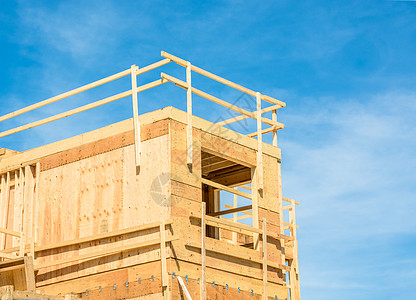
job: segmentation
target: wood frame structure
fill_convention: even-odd
[[[63,295],[74,292],[79,297],[135,298],[153,294],[169,299],[176,299],[182,290],[191,299],[210,299],[215,287],[227,290],[231,298],[253,294],[279,299],[300,299],[298,254],[295,215],[295,201],[282,197],[280,162],[280,150],[277,146],[277,131],[285,127],[277,119],[277,110],[285,106],[284,102],[251,90],[202,69],[180,58],[162,51],[162,60],[141,69],[134,65],[129,69],[0,117],[0,122],[66,98],[125,76],[131,75],[131,89],[60,114],[1,132],[0,138],[76,114],[126,97],[131,96],[133,118],[92,132],[20,153],[0,150],[0,257],[6,264],[18,259],[24,263],[0,268],[0,286],[11,286],[32,293]],[[170,82],[187,90],[186,113],[170,107],[143,115],[139,114],[139,92]],[[192,86],[192,71],[255,97],[256,111],[249,111],[207,93]],[[216,124],[197,117],[193,113],[193,93],[240,114]],[[137,76],[165,65],[172,61],[186,69],[184,81],[162,72],[157,80],[137,87]],[[256,131],[245,136],[223,126],[247,119],[256,119]],[[77,206],[76,216],[68,216],[71,221],[65,225],[59,220],[63,207]],[[136,290],[119,292],[118,285],[133,286],[138,287],[145,282],[148,286],[142,294]],[[233,196],[233,205],[225,204],[225,210],[221,210],[220,190]],[[132,216],[132,208],[147,216],[127,225]],[[272,145],[264,143],[262,134],[273,133]],[[237,206],[239,197],[252,201],[250,205]],[[72,176],[80,181],[73,187],[65,187]],[[90,278],[107,284],[88,286]],[[283,221],[283,212],[289,212],[289,222]],[[154,150],[161,148],[165,149],[159,158]],[[149,273],[149,266],[156,268],[159,272]],[[25,270],[24,280],[16,270]],[[113,200],[104,195],[109,192],[115,196]],[[53,183],[58,184],[54,190],[47,187]],[[124,225],[120,224],[122,215],[126,217]],[[251,219],[252,225],[244,224],[246,219]],[[271,120],[263,115],[272,112]],[[272,105],[263,108],[263,101]],[[70,229],[67,224],[79,224]],[[286,271],[290,279],[286,283]],[[283,207],[283,201],[290,203]],[[153,286],[158,283],[160,290]],[[224,218],[232,214],[232,219]],[[78,199],[91,199],[85,202]]]

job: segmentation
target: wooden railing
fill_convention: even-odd
[[[28,244],[24,247],[24,256],[28,255],[33,258],[35,271],[50,267],[71,263],[76,263],[78,264],[119,253],[131,250],[160,245],[160,255],[162,275],[162,284],[165,291],[169,291],[169,282],[167,266],[166,243],[179,239],[173,236],[166,237],[166,226],[172,224],[172,220],[162,220],[159,222],[155,222],[123,229],[65,241],[43,245],[34,244],[34,256],[30,255],[32,245]],[[122,236],[133,233],[144,231],[150,229],[159,229],[159,237],[145,240],[140,242],[115,247],[111,247],[111,239],[109,246],[102,250],[94,251],[85,254],[72,256],[38,263],[37,257],[44,251],[60,249],[60,255],[68,250],[70,246],[79,246],[83,245],[84,250],[94,246],[90,244],[90,242]],[[20,247],[4,249],[3,253],[11,257],[16,258]],[[3,271],[11,271],[10,267],[6,270],[2,270],[0,265],[0,273]],[[13,268],[23,268],[23,265],[17,265]]]
[[[267,295],[267,284],[268,280],[267,275],[267,266],[283,270],[285,272],[290,272],[291,268],[285,264],[269,262],[267,258],[267,246],[265,245],[267,238],[282,239],[286,241],[293,241],[294,237],[285,235],[271,231],[267,229],[267,221],[264,217],[262,220],[262,229],[255,228],[255,227],[212,216],[206,214],[206,203],[202,202],[202,215],[191,214],[191,218],[201,219],[201,243],[189,241],[187,245],[201,249],[201,278],[202,282],[205,282],[206,274],[206,252],[208,251],[236,257],[240,259],[255,262],[262,265],[263,275],[263,296]],[[255,251],[256,255],[243,255],[239,252],[234,252],[218,247],[213,247],[207,246],[206,239],[206,227],[207,225],[245,235],[250,236],[254,234],[261,236],[263,245],[261,251]],[[206,294],[205,285],[201,284],[201,299],[206,299]],[[252,250],[241,247],[241,248],[251,252]],[[283,280],[281,283],[284,284]]]
[[[141,147],[140,134],[140,124],[138,116],[138,110],[139,104],[138,97],[138,93],[163,84],[167,82],[172,82],[176,85],[187,90],[187,163],[192,164],[192,125],[193,109],[192,94],[196,94],[222,106],[241,114],[241,115],[225,121],[216,124],[225,125],[249,118],[257,120],[257,131],[247,136],[252,137],[257,137],[257,166],[259,169],[259,189],[263,189],[262,154],[262,135],[273,131],[273,145],[277,146],[277,130],[284,128],[284,124],[277,122],[277,109],[285,107],[285,103],[269,96],[256,92],[195,66],[189,62],[163,51],[161,54],[164,59],[143,68],[139,68],[133,64],[131,68],[97,81],[31,105],[7,114],[0,117],[1,122],[67,98],[80,93],[129,75],[131,76],[131,89],[117,94],[68,111],[1,132],[0,133],[0,138],[80,113],[126,97],[131,96],[132,100],[133,122],[135,142],[135,156],[136,166],[140,166]],[[250,95],[256,98],[257,107],[255,111],[248,111],[242,108],[204,92],[192,86],[191,81],[192,71],[196,72],[214,80]],[[186,68],[186,82],[165,73],[161,73],[161,78],[149,83],[137,87],[137,76],[170,63],[174,62],[179,65]],[[262,108],[262,100],[272,104],[270,107]],[[263,116],[263,114],[272,111],[272,120]],[[261,124],[265,124],[272,127],[263,129]]]

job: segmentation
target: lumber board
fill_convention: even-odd
[[[206,212],[206,203],[202,201],[201,216],[201,277],[200,294],[200,298],[201,300],[205,300],[206,298],[206,284],[205,286],[206,280],[206,224],[207,226],[206,217],[207,219]]]
[[[277,130],[281,129],[281,128],[274,126],[268,128],[260,130],[261,135],[266,134],[271,132],[275,132]],[[246,135],[249,137],[254,137],[258,136],[258,132],[257,131],[249,134]]]
[[[246,93],[252,96],[256,96],[255,92],[249,89],[218,76],[214,74],[192,65],[192,70],[205,76],[215,80],[219,82],[229,86]],[[186,61],[170,54],[163,51],[162,50],[161,55],[164,57],[168,58],[178,64],[184,67],[186,67]],[[275,104],[277,104],[281,107],[285,107],[286,105],[285,103],[279,100],[278,100],[266,95],[262,95],[262,100]]]
[[[204,178],[201,178],[201,182],[204,184],[226,191],[251,200],[252,198],[252,196],[250,194],[240,191],[237,190],[212,181]]]
[[[216,97],[209,94],[193,87],[192,92],[211,101],[230,109],[254,119],[256,119],[256,113],[253,113],[234,105]],[[162,78],[170,81],[176,84],[176,85],[185,89],[188,89],[188,85],[183,81],[164,73],[161,73]],[[270,120],[270,119],[262,117],[260,122],[273,126],[279,127],[283,129],[284,128],[284,124]]]
[[[54,102],[61,100],[70,96],[75,95],[82,92],[98,86],[117,79],[130,74],[130,69],[128,69],[123,71],[91,83],[75,89],[53,97],[31,105],[0,117],[0,122],[33,110]]]
[[[295,200],[284,197],[282,197],[282,200],[296,205],[299,205],[299,202]]]
[[[15,231],[4,228],[0,228],[0,233],[2,233],[10,235],[17,237],[21,237],[21,236],[20,232]]]
[[[42,119],[42,120],[37,121],[8,130],[0,133],[0,138],[19,132],[29,129],[52,122],[60,119],[65,118],[84,111],[95,108],[100,106],[132,95],[132,91],[129,90],[91,103],[56,115]],[[137,93],[148,89],[152,87],[160,85],[166,82],[165,80],[157,80],[153,82],[142,86],[137,88]]]
[[[135,148],[135,160],[136,168],[140,166],[141,147],[140,128],[140,122],[138,116],[138,106],[137,83],[137,77],[138,67],[132,64],[131,69],[131,81],[132,89],[131,91],[132,95],[133,117],[133,121]]]
[[[244,120],[249,118],[249,117],[245,115],[242,115],[218,122],[215,124],[222,126],[226,125],[239,121]],[[262,114],[265,113],[278,109],[279,107],[275,105],[274,105],[262,109],[261,112]],[[253,113],[255,113],[254,111]],[[276,119],[275,121],[277,121]]]
[[[83,262],[89,260],[96,259],[100,257],[106,256],[134,249],[147,247],[155,245],[160,245],[160,238],[154,239],[143,241],[145,242],[135,243],[130,245],[126,245],[103,250],[74,257],[70,257],[56,261],[48,262],[40,264],[35,264],[35,270],[37,270],[48,267],[78,261],[78,262],[83,261]],[[177,238],[171,237],[166,238],[166,242],[175,241]]]
[[[267,223],[265,218],[263,218],[262,221],[262,227],[263,235],[262,233],[263,238],[262,245],[262,251],[263,261],[262,265],[263,279],[263,291],[262,295],[263,300],[267,300],[268,298],[267,287],[268,283],[267,270],[268,263],[267,258],[267,247],[268,249],[267,240]]]
[[[253,233],[262,234],[262,230],[249,225],[244,224],[240,223],[235,223],[231,221],[225,219],[221,219],[209,216],[205,216],[207,225],[213,226],[240,233],[248,235],[252,235]],[[284,239],[290,241],[295,239],[291,236],[288,236],[281,234],[269,231],[268,236],[278,239]],[[201,218],[195,215],[191,215],[192,218]]]
[[[218,216],[234,213],[239,212],[243,212],[247,210],[248,209],[252,209],[252,205],[249,205],[245,206],[228,209],[223,211],[220,211],[208,214],[208,215],[213,217]]]
[[[191,63],[187,61],[186,70],[186,82],[188,87],[187,90],[187,126],[186,130],[187,138],[187,164],[190,165],[192,164],[192,150],[193,152],[192,146],[193,142],[192,133],[192,95],[191,74]]]
[[[35,248],[36,252],[65,247],[73,245],[76,245],[93,241],[108,238],[124,235],[134,232],[155,228],[159,226],[159,222],[152,222],[152,223],[141,225],[109,232],[102,233],[91,236],[84,237],[72,240],[59,242],[45,245],[36,246]],[[170,225],[174,221],[170,220],[166,220],[164,225]]]

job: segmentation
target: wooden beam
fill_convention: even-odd
[[[277,147],[277,131],[275,128],[273,131],[273,141],[272,145]],[[272,120],[277,122],[277,110],[273,110],[272,113]],[[274,128],[273,126],[272,128]]]
[[[282,197],[283,202],[284,201],[298,205],[299,205],[299,202],[292,199],[286,198],[287,197]]]
[[[200,294],[200,298],[201,300],[205,300],[206,298],[206,224],[207,226],[206,219],[206,203],[202,201],[201,216],[201,277]]]
[[[131,233],[150,229],[158,227],[160,224],[160,222],[153,222],[148,224],[140,225],[124,229],[117,230],[115,231],[98,234],[91,236],[65,241],[55,243],[47,245],[36,246],[35,248],[36,252],[59,248],[69,246],[95,241],[101,239],[114,237]],[[164,225],[168,225],[172,224],[172,220],[166,220]]]
[[[262,136],[262,124],[261,120],[262,116],[261,111],[261,95],[258,91],[256,94],[257,110],[257,115],[256,113],[257,121],[257,167],[258,183],[257,188],[258,190],[262,190],[264,189],[263,178],[263,165]]]
[[[137,66],[133,65],[132,64],[131,69],[132,98],[133,114],[133,123],[135,146],[135,163],[136,167],[139,167],[141,163],[140,161],[141,153],[141,148],[140,127],[140,123],[138,113],[138,106],[137,83],[137,73],[139,68]]]
[[[163,218],[160,225],[160,254],[161,260],[162,284],[164,299],[168,299],[169,287],[169,280],[167,267],[166,250],[166,245],[165,222]]]
[[[262,233],[263,238],[262,241],[263,262],[262,266],[263,276],[263,294],[262,298],[263,300],[267,300],[268,299],[267,286],[268,281],[267,274],[268,276],[267,267],[268,266],[267,259],[267,223],[265,218],[263,218],[262,221],[262,227],[263,235]]]
[[[243,192],[239,191],[236,189],[231,188],[203,178],[201,178],[201,182],[204,184],[229,192],[246,198],[249,199],[253,198],[252,197],[250,194]]]
[[[255,92],[249,89],[228,80],[214,74],[192,65],[192,70],[205,76],[224,84],[234,88],[248,94],[252,96],[256,96]],[[170,54],[163,51],[162,50],[161,55],[162,56],[168,58],[178,64],[184,67],[186,67],[186,61]],[[285,107],[286,105],[285,103],[279,100],[273,98],[269,96],[264,95],[263,94],[262,99],[268,102],[279,105],[281,107]]]
[[[34,221],[33,220],[32,238],[31,247],[31,251],[30,251],[33,258],[35,259],[35,244],[37,240],[38,216],[37,218],[38,212],[39,193],[40,185],[40,173],[41,175],[40,168],[40,162],[37,162],[35,168],[35,185],[34,204],[32,218]]]
[[[156,238],[158,239],[153,239],[140,242],[129,245],[124,245],[119,247],[111,248],[82,255],[75,256],[57,260],[43,263],[35,265],[35,270],[68,263],[76,261],[79,263],[95,259],[102,257],[127,251],[135,249],[147,247],[156,245],[160,245],[160,238]],[[166,242],[170,242],[178,239],[179,238],[170,237],[166,238]]]
[[[33,231],[33,225],[34,221],[33,219],[34,197],[34,189],[35,183],[34,179],[35,173],[34,167],[27,165],[25,168],[24,202],[23,227],[23,231],[28,243],[32,245],[33,234],[32,229]]]
[[[2,204],[1,206],[2,214],[0,217],[2,218],[2,222],[1,226],[5,229],[6,229],[7,225],[9,206],[10,186],[10,172],[6,172],[8,173],[2,175],[1,188],[1,200]],[[1,241],[0,248],[1,250],[5,249],[6,245],[6,234],[3,234],[5,235],[1,237]]]
[[[21,224],[20,228],[21,234],[19,249],[19,256],[23,257],[25,252],[26,240],[26,236],[24,230],[24,214],[25,206],[24,187],[25,179],[24,172],[24,168],[20,166],[19,171],[19,194],[21,206]]]
[[[6,253],[0,251],[0,258],[4,258],[11,259],[17,258],[17,256],[12,254]]]
[[[179,275],[177,275],[178,281],[180,285],[186,300],[192,300],[192,299],[182,279]]]
[[[205,216],[206,224],[212,226],[240,233],[251,236],[253,233],[262,234],[262,230],[246,224],[238,223],[222,218],[218,218],[209,216]],[[273,232],[268,232],[268,236],[278,239],[284,239],[288,241],[294,240],[293,236],[289,236]],[[191,215],[191,217],[196,218],[201,218],[195,215]]]
[[[187,125],[186,129],[187,139],[187,164],[190,165],[192,164],[192,127],[192,94],[191,73],[191,63],[187,61],[186,68],[186,73],[187,95]]]
[[[229,124],[249,118],[249,117],[245,115],[241,115],[216,123],[216,124],[221,126]],[[269,107],[264,108],[261,110],[262,114],[265,113],[272,111],[279,108],[281,106],[274,105]],[[255,113],[254,111],[253,113]]]
[[[252,216],[252,211],[244,210],[239,212],[242,213],[243,213],[247,215]],[[234,208],[233,206],[225,204],[225,208],[229,208],[230,209]]]
[[[53,97],[34,104],[18,110],[0,117],[0,122],[33,110],[44,106],[48,104],[56,102],[63,99],[77,94],[90,89],[106,83],[122,77],[130,74],[130,69],[123,71],[105,78],[83,86],[67,92]]]
[[[283,221],[283,224],[289,227],[289,228],[293,228],[291,227],[295,226],[297,230],[298,228],[299,230],[299,226],[298,225],[294,225],[291,223]]]
[[[62,113],[37,121],[8,130],[0,133],[0,137],[6,136],[32,128],[55,121],[87,110],[109,103],[129,96],[133,93],[129,90],[107,98],[85,105],[75,109],[70,110],[66,112]],[[137,91],[140,92],[165,83],[168,81],[159,79],[155,81],[137,88]]]
[[[281,128],[274,126],[272,126],[272,127],[261,130],[261,135],[266,134],[270,132],[275,132],[277,130],[281,129]],[[249,137],[256,137],[258,134],[257,130],[256,132],[254,132],[246,135]]]
[[[149,71],[167,64],[171,62],[171,60],[169,59],[164,59],[162,60],[147,66],[139,69],[137,73],[137,75],[139,75]]]
[[[30,256],[25,256],[24,259],[24,263],[26,282],[26,287],[29,292],[35,292],[36,288],[35,274],[34,267],[34,258]]]
[[[241,108],[209,94],[195,88],[192,88],[192,92],[198,95],[214,102],[225,107],[247,116],[251,118],[256,119],[256,113],[253,113],[245,110]],[[162,78],[163,78],[170,81],[183,88],[185,89],[189,88],[185,82],[174,77],[166,74],[165,73],[161,73]],[[272,121],[272,120],[262,117],[261,120],[262,122],[271,126],[275,126],[279,127],[284,128],[284,124]]]
[[[237,163],[227,160],[222,160],[221,162],[215,163],[208,165],[203,165],[202,168],[202,172],[203,174],[207,174],[211,172],[223,169],[229,167],[237,165]]]
[[[233,213],[240,212],[244,211],[248,209],[252,209],[252,205],[246,205],[248,206],[244,206],[230,209],[222,211],[214,212],[215,213],[211,213],[208,215],[213,217],[215,216],[219,216],[228,214]]]
[[[19,237],[20,239],[21,235],[20,232],[15,231],[4,228],[0,228],[0,233],[2,233],[10,235],[17,237]]]

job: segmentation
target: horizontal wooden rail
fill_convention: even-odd
[[[160,61],[139,69],[136,73],[136,75],[139,75],[149,71],[167,64],[173,61],[167,58]]]
[[[0,233],[2,233],[10,235],[17,237],[19,237],[20,239],[21,235],[20,232],[18,232],[4,228],[0,228]]]
[[[245,214],[251,216],[252,216],[252,211],[244,210],[239,212]],[[234,208],[234,206],[225,204],[225,206],[224,204],[225,208],[232,209]]]
[[[254,119],[257,119],[257,114],[243,109],[230,103],[197,89],[192,86],[192,92],[198,95],[214,102],[225,107],[247,116]],[[168,75],[164,73],[161,73],[161,77],[164,78],[185,89],[188,89],[187,83],[183,81],[172,76]],[[280,129],[284,128],[284,124],[275,121],[262,117],[261,120],[262,122],[271,126],[275,126],[280,128]]]
[[[240,249],[236,252],[234,248],[232,252],[228,249],[223,249],[218,247],[214,247],[210,245],[206,245],[206,250],[212,252],[218,253],[229,256],[238,258],[249,261],[255,262],[259,264],[263,264],[263,260],[260,257],[260,253],[256,250],[245,248]],[[281,269],[287,271],[291,271],[289,266],[277,263],[272,263],[268,261],[267,265],[271,267]],[[201,248],[200,244],[192,241],[188,241],[185,245],[196,248]]]
[[[150,229],[154,228],[158,228],[160,226],[160,222],[154,222],[146,224],[140,225],[128,228],[94,235],[81,238],[44,245],[40,245],[35,244],[35,252],[37,252],[54,249],[70,246],[81,244],[106,238],[109,238],[117,236],[131,233]],[[5,253],[10,253],[14,252],[19,251],[19,247],[9,248],[4,250]],[[169,225],[173,223],[171,219],[165,221],[165,225]],[[25,252],[29,252],[30,248],[29,243],[25,248]]]
[[[217,123],[215,124],[221,125],[221,126],[229,124],[249,118],[248,116],[244,115],[240,115]],[[274,105],[269,107],[264,108],[261,110],[261,114],[266,113],[277,109],[281,106]],[[255,113],[257,112],[252,112]]]
[[[240,196],[244,197],[248,199],[252,199],[252,197],[250,194],[243,192],[237,190],[212,181],[202,178],[201,177],[201,182],[204,184],[229,192],[237,195]]]
[[[264,129],[261,132],[261,134],[264,134],[272,132],[276,130],[282,129],[280,127],[272,126],[272,127]],[[247,134],[248,137],[256,137],[258,134],[258,132],[254,132],[254,133]]]
[[[99,86],[112,81],[131,74],[131,69],[129,69],[122,71],[118,73],[99,80],[72,90],[53,97],[34,104],[23,108],[0,117],[0,122],[17,116],[44,106],[58,101],[80,93]],[[139,75],[154,69],[162,66],[173,61],[167,58],[160,61],[139,69],[137,75]]]
[[[226,219],[213,217],[211,216],[206,216],[206,224],[212,226],[239,233],[251,236],[255,233],[262,235],[263,233],[261,229],[255,228],[249,225],[244,224],[231,221]],[[270,237],[278,239],[284,239],[288,241],[294,240],[294,237],[281,234],[273,232],[269,232],[266,234]],[[200,219],[201,217],[197,215],[190,215],[194,218]]]
[[[193,65],[191,67],[192,71],[194,71],[219,82],[241,91],[250,95],[256,97],[256,92],[223,78]],[[170,54],[162,51],[160,56],[167,58],[184,67],[188,66],[187,65],[187,61]],[[261,99],[271,103],[279,105],[280,107],[284,107],[287,105],[281,101],[266,95],[261,95]]]
[[[84,111],[89,110],[108,103],[124,98],[131,95],[131,90],[129,90],[107,98],[73,109],[66,112],[62,113],[37,121],[8,130],[0,133],[0,138],[6,136],[19,132],[42,125],[76,114]],[[144,85],[137,88],[137,91],[140,92],[165,83],[168,81],[161,79],[152,82]]]
[[[294,224],[287,222],[284,221],[283,224],[289,227],[289,228],[294,227],[294,225]],[[299,227],[297,224],[296,227],[295,225],[296,229],[299,229]]]
[[[35,265],[35,271],[40,269],[57,265],[64,264],[76,261],[82,261],[84,262],[90,260],[96,259],[102,257],[127,251],[139,248],[142,248],[156,245],[160,245],[160,238],[156,238],[158,239],[154,239],[132,244],[130,245],[125,245],[111,249],[111,248],[82,255],[75,256],[44,263],[39,264]],[[168,237],[170,238],[166,238],[166,242],[170,242],[179,238]]]
[[[2,258],[13,259],[17,257],[17,256],[12,254],[6,253],[0,251],[0,258]]]
[[[222,211],[211,213],[207,215],[209,216],[219,216],[233,213],[240,212],[244,211],[248,209],[252,209],[252,205],[249,205],[245,206],[229,209]]]
[[[299,202],[295,200],[284,197],[282,197],[282,200],[296,205],[299,205]]]
[[[117,230],[115,231],[98,234],[91,236],[75,239],[67,241],[58,242],[53,244],[47,245],[36,246],[35,249],[36,252],[42,251],[59,248],[68,246],[81,244],[101,239],[114,237],[131,233],[150,229],[155,228],[159,228],[161,222],[153,222],[148,224],[140,225],[124,229]],[[170,225],[174,221],[170,220],[166,220],[164,225]]]
[[[0,117],[0,122],[14,117],[33,110],[44,106],[58,101],[63,99],[77,94],[95,87],[99,86],[130,74],[131,72],[130,68],[126,70],[118,73],[97,81],[91,83],[75,89],[53,97],[34,104],[10,113]]]

